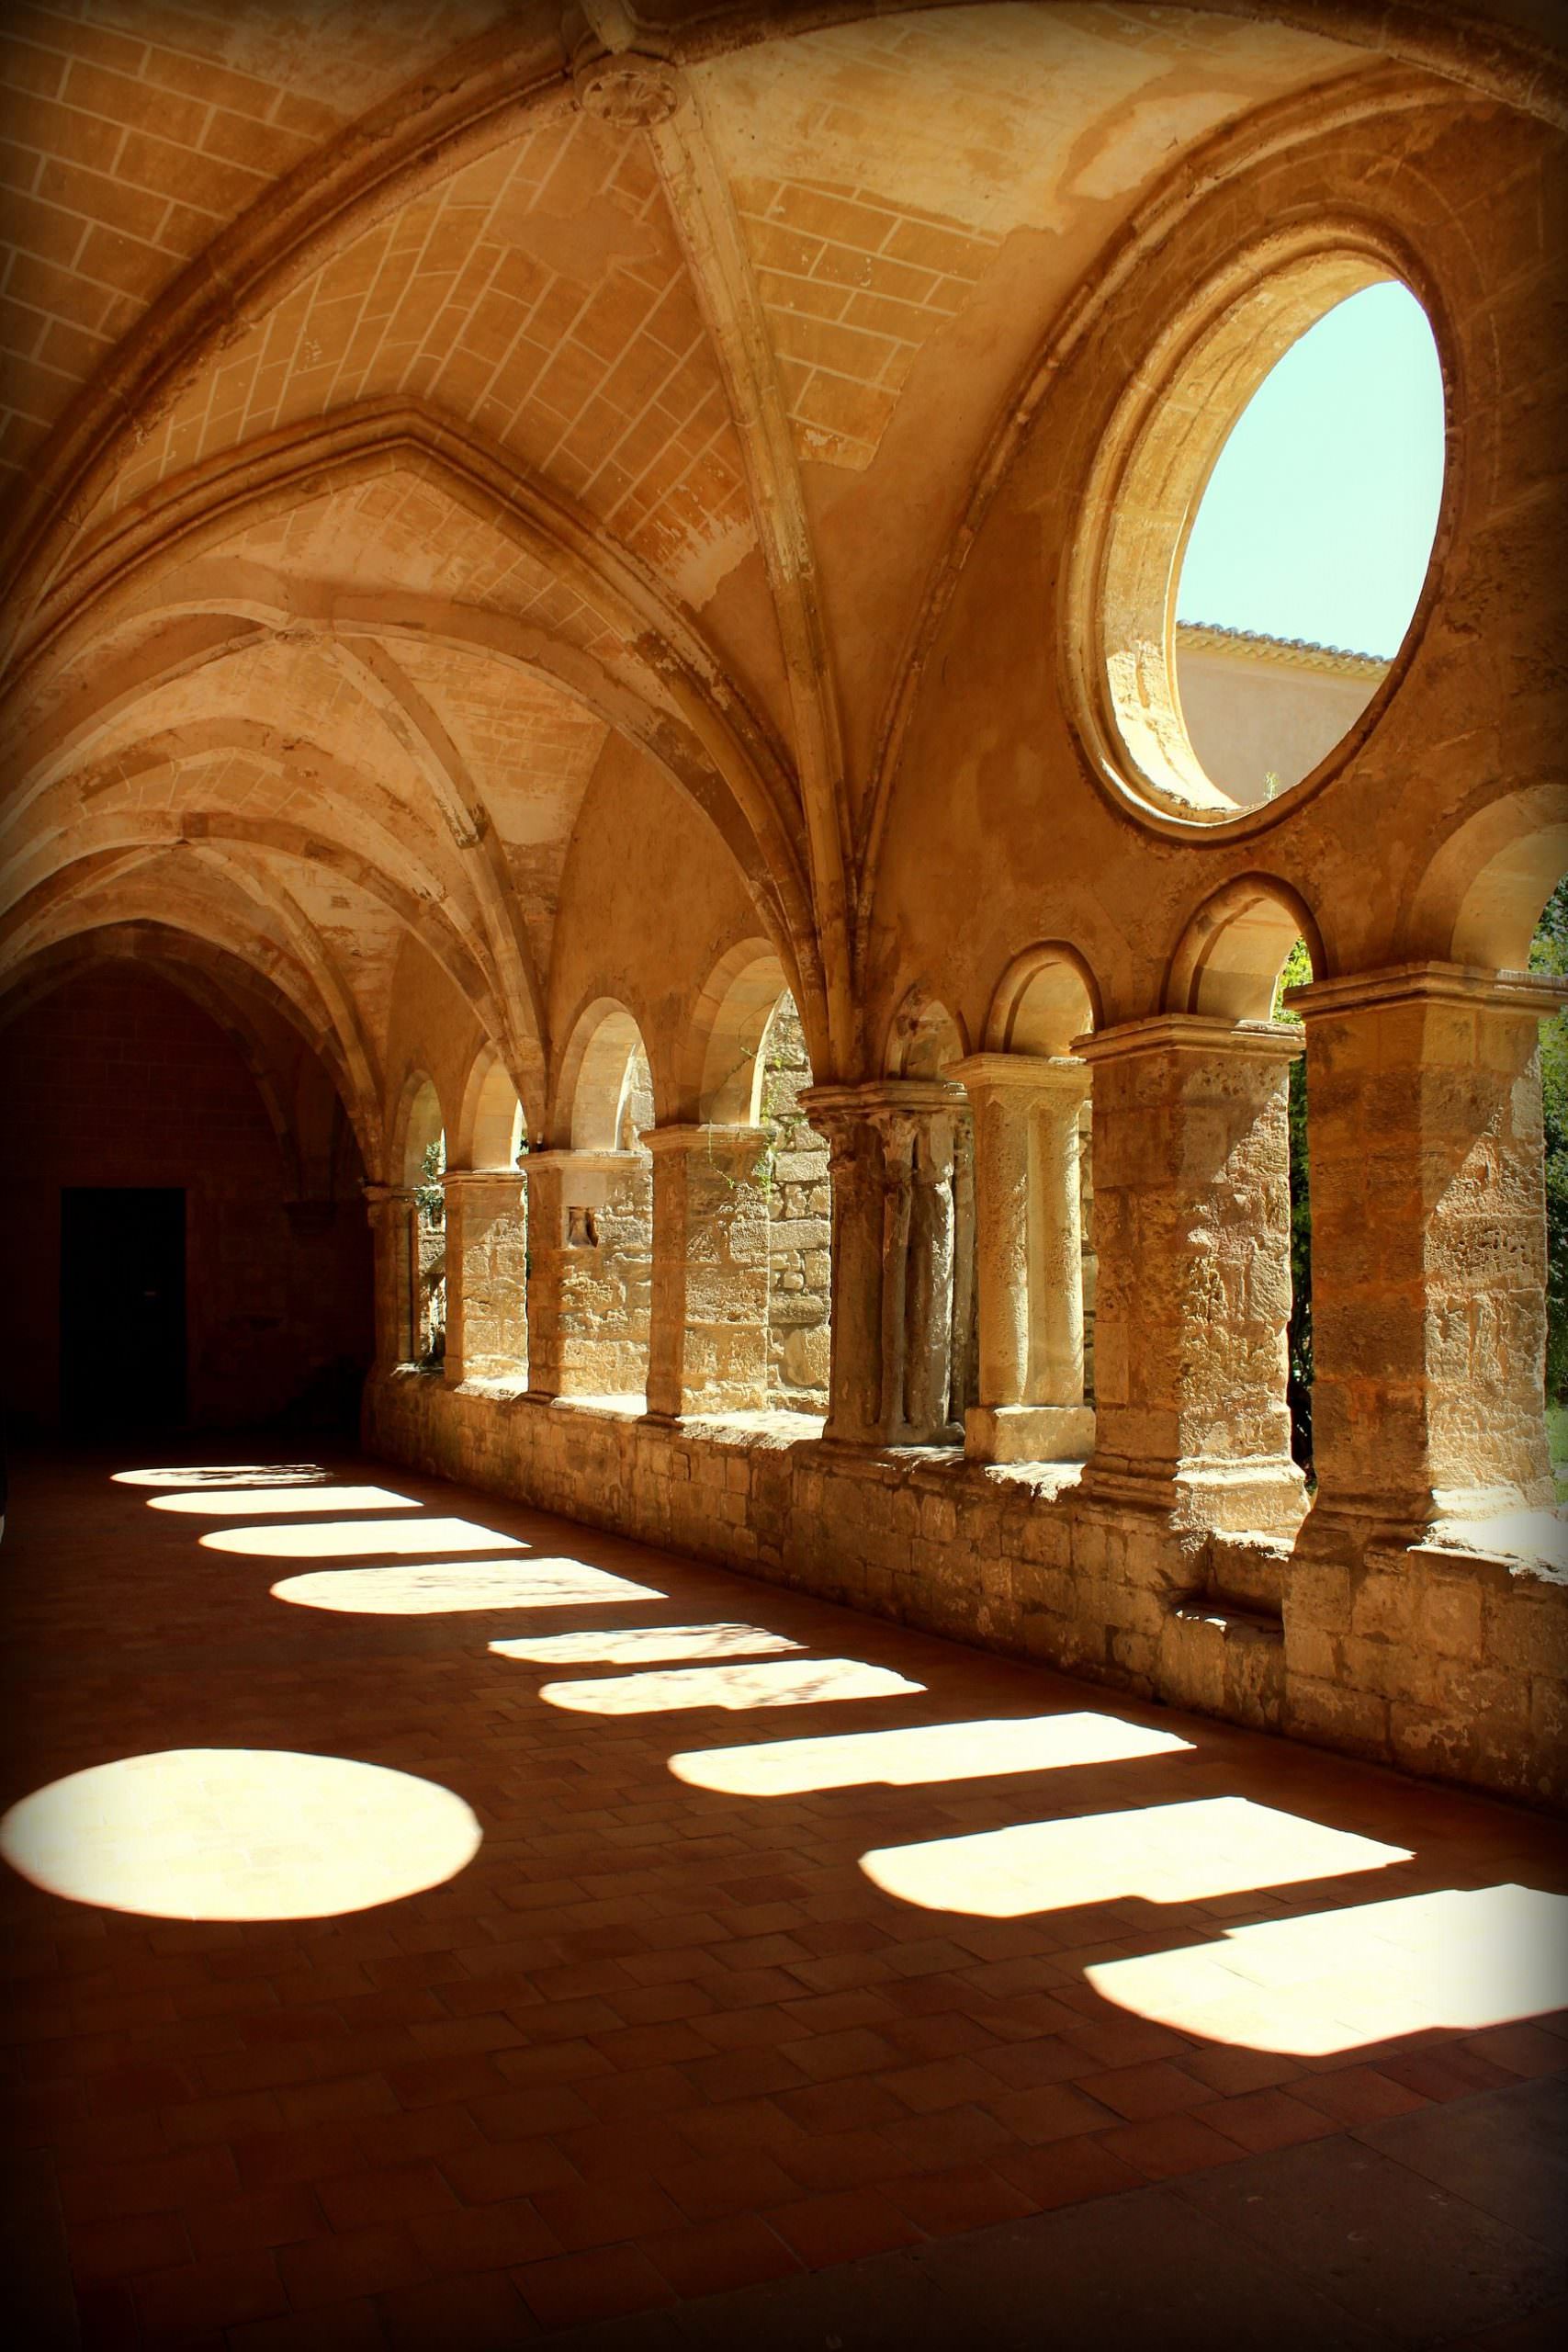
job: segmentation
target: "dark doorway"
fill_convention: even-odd
[[[100,1433],[173,1428],[186,1417],[186,1194],[183,1188],[62,1188],[62,1196],[61,1285],[62,1419],[68,1430]]]

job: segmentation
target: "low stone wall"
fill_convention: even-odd
[[[1157,1516],[1097,1496],[1078,1464],[988,1467],[945,1450],[865,1453],[824,1444],[812,1422],[786,1414],[658,1425],[581,1401],[547,1404],[490,1383],[454,1388],[407,1368],[367,1387],[365,1440],[378,1455],[947,1636],[1051,1666],[1113,1688],[1557,1809],[1568,1809],[1568,1573],[1432,1547],[1372,1552],[1353,1566],[1297,1559],[1284,1541],[1175,1533]]]

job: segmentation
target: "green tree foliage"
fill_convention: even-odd
[[[1546,1393],[1551,1403],[1568,1403],[1568,1014],[1561,1013],[1541,1024],[1541,1066],[1544,1126],[1548,1268],[1548,1336]],[[1530,948],[1529,967],[1540,973],[1568,976],[1568,879],[1565,876],[1548,900]]]
[[[441,1181],[446,1166],[445,1131],[425,1147],[422,1158],[422,1182],[415,1188],[415,1197],[423,1221],[429,1228],[443,1224],[445,1214],[445,1193]]]

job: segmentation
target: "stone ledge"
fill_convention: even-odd
[[[1208,1535],[1095,1492],[1078,1464],[1000,1465],[966,1462],[955,1448],[860,1450],[821,1439],[816,1418],[759,1412],[657,1423],[642,1417],[640,1397],[544,1399],[479,1385],[456,1389],[412,1366],[367,1385],[364,1431],[368,1451],[571,1518],[1105,1686],[1550,1808],[1568,1811],[1568,1578],[1549,1566],[1423,1544],[1297,1559],[1288,1540],[1253,1534]]]

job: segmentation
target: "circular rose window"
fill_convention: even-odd
[[[1410,630],[1429,570],[1443,485],[1445,420],[1441,368],[1427,316],[1411,290],[1366,254],[1320,253],[1262,272],[1253,266],[1171,334],[1123,400],[1100,456],[1074,568],[1079,715],[1109,775],[1158,813],[1212,824],[1268,803],[1316,772],[1354,730],[1382,686]]]

